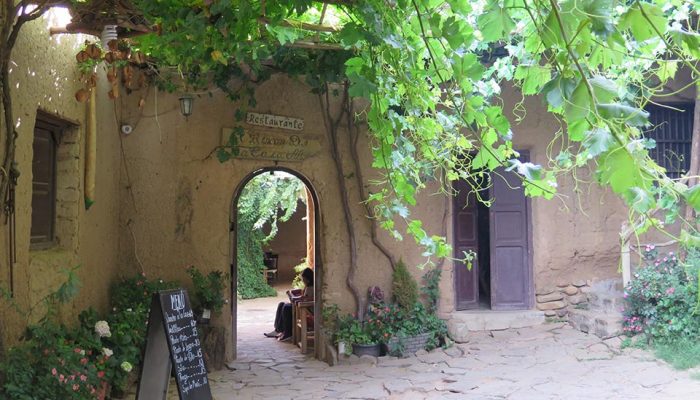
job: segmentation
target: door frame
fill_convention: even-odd
[[[286,167],[274,166],[268,166],[256,169],[249,173],[240,181],[236,187],[231,201],[229,222],[230,270],[232,333],[232,358],[237,359],[237,258],[237,220],[238,202],[243,189],[252,179],[261,174],[278,171],[289,173],[299,179],[307,187],[313,201],[314,223],[314,315],[321,316],[323,269],[323,264],[321,246],[321,210],[317,192],[310,180],[304,175],[297,171]],[[316,318],[315,325],[319,333],[323,328],[323,322],[321,318]],[[318,358],[320,353],[320,347],[317,339],[313,354]]]

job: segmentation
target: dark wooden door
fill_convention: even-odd
[[[477,216],[477,208],[475,196],[470,193],[471,189],[466,181],[461,180],[456,183],[455,188],[458,192],[453,205],[453,236],[454,258],[459,260],[464,258],[464,252],[470,250],[478,253]],[[464,262],[455,261],[455,277],[456,309],[461,310],[477,308],[479,304],[479,294],[478,279],[479,264],[476,258],[472,262],[472,268],[468,269]]]
[[[505,310],[528,309],[532,307],[533,299],[532,278],[530,256],[528,200],[525,196],[521,179],[513,172],[507,172],[502,168],[498,168],[492,179],[493,184],[490,190],[491,197],[494,201],[490,209],[490,219],[489,223],[490,233],[491,304],[492,310]],[[526,154],[521,153],[523,162],[527,159]]]

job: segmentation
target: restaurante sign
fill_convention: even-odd
[[[304,120],[302,119],[266,114],[261,114],[250,112],[248,112],[246,116],[246,123],[253,125],[264,126],[268,127],[299,131],[303,130],[304,124]]]
[[[239,134],[233,133],[231,128],[224,128],[222,134],[222,141],[230,143],[229,139],[232,134],[237,136],[235,147],[234,158],[243,159],[247,159],[281,161],[302,161],[318,153],[322,147],[319,139],[296,134],[264,133],[246,131]]]

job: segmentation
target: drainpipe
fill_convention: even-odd
[[[96,118],[96,90],[94,87],[91,91],[88,106],[88,120],[86,136],[86,149],[85,172],[85,191],[84,195],[85,203],[85,209],[88,210],[95,201],[96,150],[96,127],[97,123]]]

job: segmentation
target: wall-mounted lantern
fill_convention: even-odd
[[[183,116],[187,118],[188,117],[192,114],[193,104],[194,98],[189,94],[184,94],[179,98],[180,106],[180,111]]]

